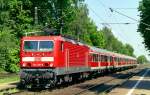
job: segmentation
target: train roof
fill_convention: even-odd
[[[91,52],[95,52],[109,55],[114,56],[120,57],[121,58],[125,58],[129,59],[136,60],[136,58],[129,56],[117,53],[109,51],[105,49],[97,48],[93,46],[87,46],[90,48]]]
[[[75,40],[60,36],[26,36],[21,39],[26,40],[38,40],[36,39],[41,40],[45,40],[50,39],[59,40],[66,41],[70,42],[74,44],[77,44],[89,47],[91,52],[95,52],[105,54],[112,56],[117,56],[121,58],[124,58],[136,60],[136,58],[129,56],[121,54],[106,50],[106,49],[97,48],[93,46],[90,46],[81,42]]]

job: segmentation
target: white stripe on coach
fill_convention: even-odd
[[[35,61],[35,58],[33,57],[24,57],[23,56],[22,61]]]
[[[41,57],[41,61],[54,61],[54,57]]]

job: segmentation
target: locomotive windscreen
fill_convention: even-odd
[[[54,46],[53,43],[53,41],[24,41],[24,50],[27,51],[52,51]]]

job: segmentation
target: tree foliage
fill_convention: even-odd
[[[142,0],[141,2],[140,0],[138,11],[139,9],[140,15],[140,22],[138,30],[138,33],[139,31],[144,39],[144,43],[146,48],[150,50],[150,0]]]
[[[131,56],[134,56],[134,50],[132,46],[128,44],[124,44],[117,39],[113,34],[109,28],[105,27],[101,30],[103,32],[105,41],[105,47],[104,48],[111,51],[119,53],[124,54]]]
[[[143,55],[142,55],[138,57],[137,60],[139,64],[143,64],[148,62],[145,56]]]
[[[120,53],[125,54],[132,56],[133,56],[133,47],[127,44],[125,45],[123,44],[115,38],[111,31],[111,30],[106,27],[102,29],[98,30],[96,26],[93,21],[89,18],[88,14],[88,10],[87,6],[84,2],[84,0],[0,0],[0,60],[1,58],[0,65],[0,70],[2,69],[6,71],[12,72],[16,72],[20,69],[18,69],[19,57],[19,41],[21,37],[22,37],[24,33],[36,31],[42,31],[43,27],[54,28],[60,30],[55,33],[58,35],[62,32],[62,35],[68,35],[79,40],[84,42],[85,43],[96,47],[103,48]]]

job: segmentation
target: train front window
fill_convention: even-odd
[[[29,51],[37,51],[38,49],[38,41],[25,41],[24,44],[24,50]]]
[[[53,49],[53,42],[51,41],[39,41],[39,51],[52,51]]]
[[[53,42],[54,41],[24,41],[24,50],[27,51],[52,51],[53,49],[53,45],[54,47]]]

